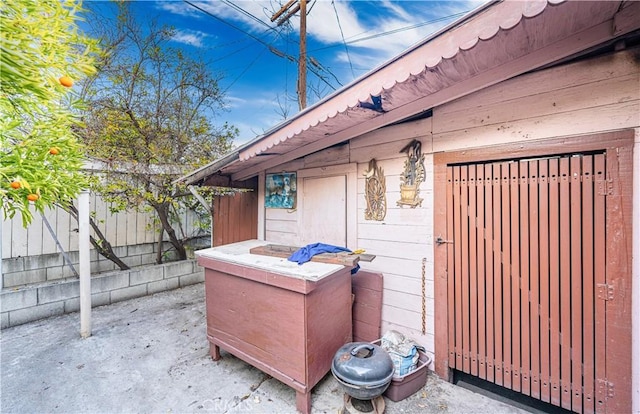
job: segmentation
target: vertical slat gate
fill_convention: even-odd
[[[470,311],[469,307],[470,301],[466,299],[470,297],[469,284],[470,279],[469,264],[469,225],[460,225],[461,257],[461,286],[460,293],[462,298],[462,326],[461,330],[463,347],[462,346],[463,364],[465,372],[470,372],[470,320]],[[460,217],[469,218],[468,179],[468,172],[466,167],[462,167],[460,177],[460,187],[465,189],[465,191],[461,191],[461,195],[460,199],[461,205]]]
[[[530,252],[529,243],[529,210],[530,206],[529,201],[529,179],[528,162],[520,162],[519,167],[518,182],[520,198],[520,206],[519,210],[520,218],[519,223],[522,223],[520,232],[520,273],[521,277],[520,290],[519,294],[521,307],[520,330],[522,335],[521,342],[521,351],[520,360],[522,369],[521,372],[521,393],[527,395],[531,395],[530,376],[531,371],[530,344],[530,292],[531,294],[529,256]]]
[[[549,307],[550,333],[550,380],[551,404],[561,406],[560,393],[560,309],[559,305],[560,295],[560,285],[559,280],[560,262],[559,258],[560,246],[560,238],[559,234],[560,220],[560,214],[559,207],[560,203],[559,188],[559,164],[558,159],[551,159],[549,162],[549,202],[548,206],[549,214]]]
[[[583,157],[582,197],[583,213],[582,217],[583,263],[582,267],[583,293],[582,302],[584,306],[584,314],[593,315],[595,298],[594,293],[594,258],[595,254],[594,231],[594,203],[590,201],[594,198],[593,185],[593,157]],[[583,413],[595,413],[594,381],[595,375],[594,364],[584,364],[584,388]],[[594,332],[595,321],[591,318],[584,318],[582,327],[583,337],[583,357],[585,361],[595,361],[594,344],[595,337]]]
[[[468,183],[469,193],[468,198],[469,209],[468,213],[470,220],[475,221],[468,228],[468,237],[469,241],[468,245],[469,257],[469,292],[478,292],[477,277],[477,223],[476,200],[476,166],[472,165],[468,167]],[[470,294],[469,324],[470,326],[470,370],[471,374],[477,376],[478,372],[478,296]]]
[[[485,219],[484,223],[485,237],[485,267],[484,271],[486,284],[485,287],[485,302],[486,309],[485,313],[486,317],[486,381],[495,381],[495,361],[494,357],[495,353],[494,342],[495,335],[494,320],[494,281],[493,276],[494,272],[493,268],[494,262],[492,257],[493,239],[493,190],[492,192],[493,181],[492,166],[488,164],[484,166],[484,191]]]
[[[570,223],[571,229],[571,246],[570,251],[571,267],[570,289],[571,293],[571,320],[571,334],[570,361],[583,361],[583,321],[582,284],[582,253],[583,249],[582,240],[583,231],[582,224],[582,210],[583,200],[581,195],[582,191],[582,168],[581,161],[583,157],[570,157],[569,174],[571,219]],[[582,381],[583,364],[571,363],[571,402],[570,407],[573,411],[582,412],[583,408],[582,404],[583,394],[582,387],[577,384],[578,377]]]
[[[550,402],[551,398],[550,363],[550,329],[549,306],[550,291],[549,278],[550,259],[549,254],[550,239],[549,235],[550,221],[549,209],[544,207],[549,206],[549,194],[548,189],[550,181],[549,174],[549,166],[547,162],[541,162],[538,169],[539,173],[538,185],[539,193],[539,206],[543,206],[539,210],[539,221],[538,225],[539,231],[539,284],[540,336],[539,340],[540,346],[540,371],[541,401]]]
[[[559,314],[560,316],[560,378],[559,382],[561,395],[561,406],[567,409],[571,409],[571,395],[570,391],[571,383],[565,379],[570,379],[570,332],[571,314],[569,308],[571,301],[570,279],[569,275],[570,271],[570,246],[571,246],[569,198],[569,182],[568,175],[569,159],[563,156],[560,160],[560,255],[560,272],[559,276],[560,290]]]
[[[501,243],[501,250],[494,251],[494,254],[501,251],[501,263],[502,275],[501,279],[502,287],[502,327],[503,335],[502,339],[503,359],[502,370],[504,387],[511,388],[511,371],[512,367],[511,360],[511,318],[512,314],[511,303],[511,285],[512,281],[511,266],[511,248],[510,239],[511,231],[510,226],[511,202],[509,194],[510,188],[510,182],[509,163],[502,163],[501,166],[501,226],[502,230]]]
[[[454,240],[448,262],[449,314],[449,363],[451,367],[543,401],[580,413],[601,412],[606,400],[606,386],[599,386],[605,376],[605,304],[598,299],[599,286],[605,286],[605,250],[606,203],[597,191],[606,180],[606,154],[596,153],[479,164],[447,166],[448,239]]]
[[[493,236],[492,251],[487,253],[487,256],[493,260],[493,277],[494,321],[494,353],[495,383],[499,385],[503,385],[503,353],[502,341],[503,337],[502,310],[502,274],[501,253],[501,225],[502,219],[501,214],[500,189],[501,185],[500,168],[500,164],[493,164],[492,194],[493,212],[492,220]]]
[[[462,308],[463,300],[461,292],[462,282],[462,250],[456,247],[455,252],[455,286],[454,290],[455,306],[455,332],[456,366],[463,367],[463,354],[464,350],[462,346],[463,325],[462,318]],[[461,189],[460,168],[454,169],[454,189],[453,198],[456,208],[454,208],[454,236],[456,240],[462,240],[461,229],[462,215],[460,210],[461,206],[460,194],[462,193]]]
[[[239,192],[232,195],[214,197],[213,202],[213,226],[212,245],[217,246],[257,238],[257,216],[258,202],[257,191],[252,192]]]
[[[509,278],[511,282],[511,309],[510,313],[512,326],[512,338],[510,343],[512,358],[511,357],[512,375],[512,389],[515,391],[521,391],[520,375],[520,354],[521,342],[520,338],[522,333],[520,329],[520,278],[520,255],[519,246],[520,238],[519,211],[523,208],[519,201],[519,180],[518,163],[511,163],[510,165],[510,222],[511,254]]]
[[[456,334],[456,323],[448,323],[448,334],[449,366],[451,367],[456,366],[456,348],[455,344]],[[455,288],[454,277],[449,277],[447,283],[447,297],[448,315],[455,315]],[[447,182],[451,184],[446,187],[447,200],[453,200],[453,195],[457,188],[454,184],[453,170],[450,168],[447,169]],[[459,217],[454,219],[454,207],[449,207],[446,212],[447,218],[447,234],[452,235],[454,232],[454,222],[459,222]],[[449,254],[447,257],[447,266],[450,270],[455,268],[455,259],[454,254]]]
[[[595,301],[595,370],[596,378],[606,378],[606,359],[605,350],[606,344],[605,305],[605,301]],[[606,246],[605,227],[600,225],[594,224],[594,264],[595,286],[601,286],[605,285],[606,279]],[[605,173],[605,156],[594,156],[595,173],[594,178],[597,189],[600,184],[606,182]],[[598,223],[605,220],[605,202],[604,197],[596,197],[594,205],[594,223]],[[606,410],[606,393],[603,387],[596,387],[596,412]]]
[[[529,163],[529,169],[528,180],[531,185],[526,181],[525,186],[529,192],[529,260],[530,290],[529,288],[530,300],[530,328],[529,332],[530,336],[530,396],[534,398],[542,399],[541,388],[542,366],[541,361],[547,362],[549,359],[542,359],[541,344],[543,341],[541,330],[539,299],[541,295],[542,288],[539,275],[540,267],[540,252],[541,248],[539,227],[542,215],[539,206],[540,194],[538,189],[540,181],[539,169],[537,163]]]
[[[486,307],[486,296],[485,291],[486,287],[485,268],[485,247],[484,240],[485,236],[484,232],[485,226],[484,221],[485,217],[484,203],[477,201],[476,208],[476,254],[477,290],[477,320],[478,372],[478,376],[483,379],[487,379],[486,360],[488,354],[486,337],[487,325],[486,315],[488,311],[488,307]],[[484,189],[485,185],[484,174],[484,166],[478,165],[476,169],[475,201],[484,200]]]

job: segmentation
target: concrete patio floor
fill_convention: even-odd
[[[54,317],[2,330],[0,345],[1,361],[0,412],[7,413],[295,413],[295,391],[224,351],[221,360],[216,362],[209,358],[204,305],[204,285],[200,283],[184,288],[93,309],[93,335],[85,340],[79,337],[79,313]],[[443,381],[430,372],[426,386],[411,397],[396,403],[386,399],[386,413],[522,413],[526,411]],[[339,413],[343,405],[344,394],[330,373],[313,389],[311,410],[315,413]]]

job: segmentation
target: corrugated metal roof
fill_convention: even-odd
[[[233,180],[241,180],[254,176],[260,171],[322,149],[370,131],[396,122],[504,80],[566,58],[639,28],[638,4],[615,1],[579,1],[532,0],[495,2],[483,6],[348,85],[236,150],[237,157],[226,157],[226,162],[215,162],[187,176],[182,180],[192,183],[200,182],[204,176],[216,174],[230,175]],[[362,107],[361,103],[370,102],[372,96],[381,96],[383,113]],[[619,13],[624,13],[625,18],[620,18]]]

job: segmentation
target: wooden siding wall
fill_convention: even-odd
[[[432,196],[432,182],[428,179],[421,187],[422,206],[415,209],[398,207],[395,202],[400,199],[399,185],[406,155],[398,152],[415,138],[430,143],[431,119],[418,121],[377,131],[339,147],[334,147],[299,160],[279,166],[266,172],[297,171],[316,167],[354,163],[357,167],[357,216],[347,220],[357,220],[357,239],[354,245],[348,245],[352,249],[361,248],[377,256],[373,263],[360,263],[363,269],[384,273],[383,318],[382,332],[388,329],[399,329],[433,348],[433,323],[427,323],[427,334],[422,336],[422,284],[421,275],[422,259],[427,258],[425,277],[427,296],[425,302],[426,320],[432,320],[434,304],[433,291],[433,251],[431,234],[433,225]],[[371,158],[376,158],[378,165],[385,170],[387,191],[387,214],[384,222],[367,221],[363,218],[366,205],[364,194],[364,173]],[[300,215],[298,210],[265,209],[265,240],[281,244],[299,244]],[[431,176],[432,155],[426,154],[427,177]]]
[[[265,240],[280,244],[300,245],[301,236],[299,232],[301,215],[298,209],[265,209]],[[306,170],[318,167],[326,167],[336,165],[349,164],[349,145],[339,145],[294,161],[287,163],[266,171],[267,173],[290,172],[296,172],[302,170]],[[302,177],[298,177],[298,194],[301,190],[301,183]]]
[[[158,229],[153,223],[154,213],[147,213],[130,211],[113,214],[109,213],[109,205],[93,193],[90,199],[90,209],[95,212],[95,219],[99,227],[113,247],[126,246],[148,243],[156,242]],[[3,221],[2,228],[2,258],[12,258],[24,256],[34,256],[59,252],[56,245],[40,215],[36,213],[33,221],[27,229],[23,228],[21,218],[18,213],[13,219]],[[78,251],[78,243],[77,222],[60,208],[46,210],[45,217],[55,232],[60,243],[65,251]],[[183,213],[182,222],[182,227],[188,236],[196,236],[202,231],[195,226],[196,215],[191,212]]]
[[[640,123],[640,48],[629,50],[521,76],[434,109],[433,124],[433,152],[448,151],[507,143],[595,133],[637,127]]]
[[[391,127],[376,131],[351,141],[351,162],[358,162],[358,210],[357,214],[358,236],[357,248],[365,249],[368,253],[376,255],[374,262],[361,264],[363,269],[383,273],[383,284],[382,333],[390,329],[396,329],[425,345],[429,350],[433,349],[434,337],[433,323],[426,323],[426,333],[422,335],[422,313],[424,304],[425,321],[432,321],[434,316],[433,275],[433,206],[432,154],[425,154],[426,181],[421,184],[420,196],[423,200],[422,205],[415,208],[399,207],[396,203],[400,198],[400,177],[404,169],[406,154],[399,152],[413,139],[418,139],[430,149],[431,118]],[[365,172],[372,157],[376,159],[377,165],[383,169],[386,180],[387,213],[383,221],[364,220],[366,206],[365,195]],[[423,304],[422,287],[422,262],[425,258],[425,299]]]
[[[362,264],[363,269],[384,273],[382,330],[397,329],[419,341],[430,351],[434,351],[434,256],[433,241],[438,235],[434,233],[433,152],[467,150],[509,143],[548,139],[640,127],[640,85],[639,54],[638,49],[621,52],[529,74],[507,81],[434,109],[430,118],[384,128],[353,139],[337,153],[333,148],[313,155],[315,166],[345,163],[358,163],[357,217],[348,218],[357,221],[357,245],[349,248],[361,248],[377,256],[373,262]],[[421,140],[428,177],[421,187],[422,206],[413,209],[396,207],[399,197],[399,180],[405,158],[399,151],[413,139]],[[386,178],[388,210],[384,222],[365,221],[364,173],[371,158],[375,158],[384,171]],[[296,211],[267,210],[265,214],[265,239],[272,242],[296,244],[300,217]],[[426,259],[425,273],[426,285],[426,335],[422,335],[422,259]],[[276,167],[268,172],[295,171],[308,167],[309,157]]]
[[[265,226],[265,239],[278,244],[287,244],[298,245],[298,213],[297,209],[265,209],[265,217],[266,221]]]

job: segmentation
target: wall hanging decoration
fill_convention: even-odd
[[[365,220],[371,220],[381,221],[385,219],[387,207],[386,200],[386,179],[382,167],[378,167],[375,159],[370,159],[368,169],[364,172],[365,180],[365,197],[366,201]]]
[[[265,208],[278,208],[291,209],[296,207],[296,190],[297,186],[296,179],[297,178],[296,173],[279,173],[277,174],[266,174],[265,193]]]
[[[406,153],[408,157],[405,161],[405,168],[400,178],[401,182],[400,186],[401,198],[397,203],[398,206],[402,206],[407,205],[414,208],[422,203],[423,199],[419,197],[419,190],[420,184],[425,180],[424,156],[421,152],[421,141],[413,140],[399,152]]]

